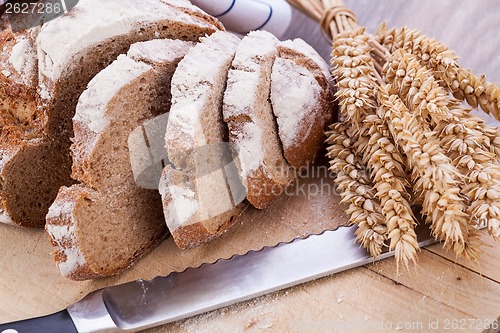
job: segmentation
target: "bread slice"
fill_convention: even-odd
[[[191,49],[180,63],[172,79],[172,104],[165,139],[169,160],[172,164],[165,167],[160,183],[160,191],[162,195],[166,223],[177,245],[181,248],[190,248],[213,239],[227,230],[246,206],[244,190],[237,176],[229,147],[227,143],[228,129],[222,118],[222,101],[228,72],[240,39],[232,34],[225,32],[216,32]]]
[[[102,1],[80,0],[77,6],[67,14],[48,22],[41,27],[35,42],[38,71],[36,92],[29,90],[31,99],[27,99],[31,110],[37,110],[40,127],[36,130],[31,130],[29,140],[19,139],[19,135],[15,134],[16,141],[12,141],[12,136],[0,142],[0,156],[9,156],[0,163],[0,205],[5,220],[17,225],[32,227],[42,227],[45,222],[44,217],[60,186],[72,184],[71,174],[70,139],[73,135],[72,119],[78,99],[92,77],[112,62],[118,55],[126,52],[132,43],[158,38],[167,38],[197,41],[199,37],[224,29],[222,25],[215,19],[185,1],[177,0],[112,0]],[[35,166],[30,168],[21,168],[13,167],[20,164]],[[9,130],[19,132],[19,126],[15,124]],[[7,97],[7,103],[18,103],[11,97]]]
[[[294,40],[283,42],[278,45],[279,55],[273,64],[271,79],[271,100],[274,114],[278,123],[279,136],[283,145],[284,155],[291,166],[297,169],[301,169],[312,163],[316,158],[325,138],[324,130],[326,122],[331,121],[331,108],[328,102],[330,95],[330,87],[329,80],[328,68],[324,60],[307,44],[298,38]]]
[[[261,209],[270,205],[293,181],[294,175],[289,164],[284,157],[281,144],[278,135],[278,128],[274,118],[270,101],[270,92],[271,70],[275,59],[278,54],[277,46],[278,41],[272,34],[262,31],[256,31],[248,34],[239,45],[230,71],[228,75],[227,87],[224,97],[224,121],[228,124],[230,132],[229,136],[231,147],[235,156],[241,180],[247,191],[247,199],[255,207]]]
[[[55,258],[63,275],[76,281],[112,275],[127,267],[166,236],[166,228],[163,216],[161,198],[157,190],[143,189],[136,185],[131,167],[128,142],[129,134],[148,119],[153,119],[170,109],[170,81],[177,64],[194,44],[178,40],[153,40],[132,46],[128,56],[120,55],[117,60],[93,78],[79,99],[74,120],[75,137],[71,150],[74,158],[73,177],[82,184],[62,188],[47,215],[46,228],[56,248]]]

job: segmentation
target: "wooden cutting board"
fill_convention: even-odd
[[[30,316],[42,315],[64,308],[80,299],[92,290],[137,279],[150,279],[160,275],[165,276],[174,271],[182,271],[189,267],[197,267],[204,263],[209,263],[238,254],[244,254],[251,250],[259,250],[266,246],[274,246],[281,242],[286,242],[336,228],[348,221],[333,185],[333,176],[324,164],[309,168],[288,191],[266,210],[259,210],[249,207],[238,219],[235,226],[228,232],[211,243],[188,250],[179,250],[172,239],[168,239],[129,270],[115,277],[83,282],[75,282],[64,278],[59,274],[51,254],[52,248],[48,237],[43,230],[28,230],[0,224],[0,252],[5,254],[0,260],[0,322],[8,321]]]

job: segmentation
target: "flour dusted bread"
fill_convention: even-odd
[[[165,139],[169,159],[172,164],[165,167],[160,183],[160,191],[162,195],[166,222],[177,245],[182,248],[189,248],[217,237],[228,229],[246,206],[244,191],[239,180],[227,141],[228,133],[227,127],[222,118],[222,103],[228,70],[234,57],[239,38],[227,32],[216,32],[191,49],[180,63],[172,79],[172,104]]]
[[[327,64],[310,46],[300,39],[295,39],[279,43],[279,55],[273,64],[271,79],[271,98],[273,110],[277,121],[279,134],[283,147],[284,155],[289,163],[295,168],[299,169],[306,166],[314,161],[325,139],[324,128],[331,121],[332,115],[331,107],[328,102],[331,94],[331,88],[329,83],[330,77]]]
[[[278,135],[278,128],[274,118],[270,101],[270,90],[271,72],[274,60],[278,55],[277,45],[279,41],[272,35],[263,31],[256,31],[248,34],[238,46],[231,70],[228,75],[227,87],[224,97],[223,119],[228,123],[230,133],[229,137],[231,146],[237,161],[240,178],[247,191],[247,199],[257,208],[264,208],[270,205],[294,179],[294,175],[289,164],[284,158],[281,144]]]
[[[153,119],[170,109],[170,81],[177,64],[194,44],[178,40],[153,40],[132,46],[128,56],[120,55],[117,60],[94,77],[80,97],[73,120],[75,136],[71,149],[74,160],[72,177],[81,184],[62,188],[48,211],[46,229],[56,247],[55,258],[63,275],[76,280],[80,280],[112,275],[129,266],[137,258],[149,250],[166,235],[160,195],[157,190],[143,189],[136,185],[131,167],[128,142],[129,134],[148,119]]]
[[[142,1],[124,0],[110,0],[102,1],[80,0],[77,6],[68,13],[43,25],[30,47],[33,51],[37,72],[35,86],[10,95],[20,96],[18,100],[9,95],[4,103],[16,105],[17,109],[25,108],[24,115],[8,119],[9,133],[16,132],[27,133],[18,121],[27,118],[36,119],[38,128],[30,128],[26,139],[16,134],[17,143],[12,143],[11,137],[2,139],[0,143],[0,174],[4,181],[0,183],[0,207],[4,221],[23,226],[40,227],[45,223],[44,217],[60,186],[72,184],[71,174],[70,139],[73,135],[72,119],[79,96],[93,77],[113,61],[118,55],[126,52],[132,43],[159,38],[167,38],[197,41],[199,37],[224,29],[218,21],[185,1],[177,0],[146,0]],[[19,164],[37,166],[30,168],[18,168]],[[0,90],[6,85],[0,82]],[[12,49],[12,57],[17,53]]]

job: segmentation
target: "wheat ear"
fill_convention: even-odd
[[[438,82],[433,76],[431,71],[421,64],[418,60],[416,56],[406,52],[402,49],[398,49],[389,57],[388,61],[384,67],[383,72],[388,81],[396,87],[400,97],[409,105],[410,109],[418,111],[424,119],[430,117],[432,127],[443,121],[447,123],[457,122],[462,123],[477,133],[476,140],[482,140],[485,148],[500,157],[500,135],[497,129],[490,126],[486,125],[482,119],[470,113],[471,110],[463,107],[458,107],[459,102],[449,97],[447,92],[444,88],[439,86]],[[449,109],[453,107],[453,112]],[[481,134],[484,138],[479,138]]]
[[[375,195],[380,201],[386,224],[391,224],[388,231],[390,242],[390,248],[395,249],[398,266],[402,262],[408,267],[409,261],[416,261],[416,252],[419,248],[414,228],[414,217],[407,199],[406,187],[408,183],[405,177],[403,158],[388,139],[382,135],[383,128],[388,136],[387,130],[375,113],[375,93],[377,85],[373,60],[371,56],[372,48],[369,37],[364,34],[364,28],[354,30],[340,34],[336,39],[333,46],[332,57],[333,73],[337,81],[338,89],[336,96],[341,107],[341,119],[345,125],[349,124],[356,124],[345,131],[346,136],[351,139],[353,152],[358,156],[363,156],[363,164],[369,166],[370,176],[376,191]],[[339,150],[332,147],[331,154]],[[334,163],[334,168],[339,166]]]
[[[380,104],[378,115],[387,122],[390,131],[398,146],[407,156],[416,178],[414,188],[420,188],[419,192],[424,196],[422,211],[426,216],[426,222],[430,223],[434,235],[444,241],[444,246],[453,248],[457,256],[462,254],[475,260],[478,256],[479,239],[474,229],[469,224],[470,216],[467,212],[464,200],[460,195],[459,180],[459,173],[439,145],[435,138],[435,133],[424,127],[424,123],[419,114],[412,114],[394,91],[390,84],[386,87],[380,87],[378,94],[378,100]]]
[[[442,123],[437,126],[436,130],[440,139],[440,145],[451,159],[453,164],[463,175],[465,181],[460,192],[468,198],[469,211],[474,221],[485,224],[490,234],[495,238],[500,238],[500,167],[496,155],[487,150],[488,144],[479,120],[463,118],[468,112],[454,100],[451,100],[449,109],[454,115],[454,123]]]
[[[363,120],[369,114],[374,114],[374,110],[375,106],[373,93],[376,87],[376,83],[373,73],[373,61],[370,55],[371,49],[368,36],[364,34],[364,28],[360,28],[352,31],[345,32],[337,36],[333,44],[332,57],[332,71],[337,83],[337,91],[335,95],[339,103],[340,109],[340,117],[341,121],[348,122],[358,128],[363,126]]]
[[[448,49],[444,44],[426,36],[416,30],[406,28],[406,27],[388,30],[385,24],[382,24],[377,31],[377,41],[392,53],[398,49],[402,49],[413,54],[426,66],[432,69],[436,78],[442,81],[448,87],[455,97],[461,100],[466,100],[468,104],[475,108],[480,105],[482,110],[493,115],[496,119],[500,120],[500,87],[492,83],[487,82],[485,76],[476,76],[470,70],[460,67],[457,62],[458,58],[453,51]]]
[[[397,263],[397,268],[399,271],[399,264],[403,262],[408,269],[410,261],[416,262],[416,253],[419,249],[417,238],[414,228],[416,220],[412,211],[409,201],[409,193],[407,189],[410,185],[406,177],[404,158],[390,138],[391,137],[387,126],[378,115],[370,115],[366,117],[365,122],[370,126],[369,132],[370,137],[368,146],[363,157],[363,162],[371,167],[370,175],[376,191],[376,196],[380,201],[383,215],[386,221],[390,243],[390,250],[394,249]]]
[[[383,245],[386,238],[387,230],[383,216],[380,213],[380,201],[375,196],[373,186],[363,165],[361,160],[352,150],[352,140],[347,136],[345,124],[337,123],[330,126],[330,131],[327,132],[327,143],[329,144],[327,156],[330,158],[330,170],[337,173],[335,183],[340,193],[343,203],[349,203],[349,207],[346,212],[350,215],[350,223],[357,225],[356,234],[356,240],[362,244],[370,253],[374,258],[381,254]]]
[[[392,84],[399,96],[405,103],[409,109],[415,112],[424,120],[429,120],[433,127],[442,121],[453,121],[453,116],[448,108],[448,104],[447,93],[438,83],[430,71],[421,65],[418,61],[415,56],[401,49],[397,49],[389,58],[384,67],[383,72],[388,82]]]

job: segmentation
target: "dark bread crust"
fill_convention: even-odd
[[[14,33],[6,23],[6,29],[0,32],[0,64],[2,64],[0,75],[0,131],[0,209],[9,222],[15,225],[26,227],[41,227],[45,222],[44,216],[51,202],[57,194],[58,186],[47,186],[46,182],[39,183],[41,188],[33,188],[36,177],[30,182],[26,183],[24,178],[34,174],[37,169],[46,174],[45,178],[52,178],[60,183],[70,184],[68,176],[63,181],[59,176],[61,171],[52,168],[52,164],[58,157],[52,158],[49,151],[42,153],[45,148],[52,145],[44,133],[44,128],[48,118],[39,107],[39,98],[37,92],[37,85],[36,64],[30,77],[24,77],[14,69],[10,62],[11,55],[18,42],[22,40],[29,45],[34,53],[34,38],[36,38],[36,29]],[[37,168],[24,169],[32,160]],[[23,182],[28,186],[24,189],[20,188]]]
[[[230,229],[234,225],[237,220],[238,216],[240,216],[248,206],[248,202],[245,201],[232,210],[213,218],[225,221],[223,224],[220,224],[218,230],[209,230],[204,221],[199,222],[185,226],[180,227],[173,232],[172,235],[177,246],[182,249],[189,249],[195,247],[219,237]]]

